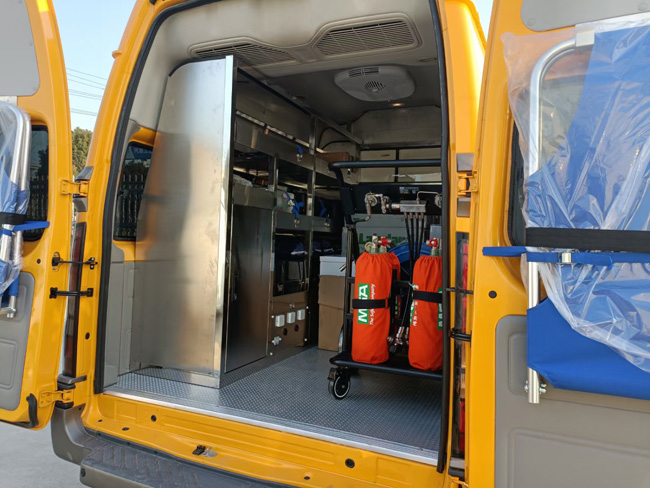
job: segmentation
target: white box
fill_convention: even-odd
[[[320,276],[345,276],[345,272],[346,256],[331,255],[329,256],[320,256]],[[351,276],[354,276],[355,264],[354,262]]]

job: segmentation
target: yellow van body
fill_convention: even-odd
[[[105,209],[112,163],[121,157],[116,152],[129,88],[138,84],[133,77],[155,21],[190,0],[137,0],[119,47],[113,54],[115,60],[98,116],[86,168],[78,181],[72,182],[69,110],[65,72],[52,0],[27,0],[41,85],[32,96],[18,96],[16,104],[30,115],[34,125],[46,125],[49,133],[49,186],[48,217],[50,227],[39,241],[25,244],[24,272],[33,275],[36,282],[20,404],[14,411],[0,410],[1,420],[34,429],[43,428],[54,414],[54,448],[60,456],[79,463],[85,448],[60,439],[69,435],[68,418],[76,416],[83,429],[205,467],[290,486],[397,487],[585,486],[583,480],[607,480],[608,472],[625,484],[625,463],[613,461],[619,456],[634,456],[634,466],[644,466],[648,459],[647,402],[551,389],[539,405],[527,405],[522,385],[513,383],[511,364],[520,365],[526,310],[526,292],[520,275],[520,259],[483,256],[483,247],[512,245],[508,230],[513,152],[513,121],[509,106],[502,34],[527,35],[539,31],[565,29],[577,23],[637,12],[624,2],[612,12],[602,2],[566,13],[557,0],[547,10],[548,29],[541,28],[531,15],[542,15],[531,0],[495,0],[487,45],[473,5],[469,0],[439,0],[430,4],[438,13],[443,43],[447,111],[446,158],[449,221],[444,239],[451,243],[462,234],[469,244],[466,256],[459,256],[457,247],[449,245],[449,293],[464,293],[466,300],[451,300],[447,313],[454,328],[449,340],[449,360],[444,383],[449,404],[446,454],[436,466],[381,453],[145,401],[103,393],[96,371],[103,354],[98,328],[100,305],[108,293],[102,289],[103,244]],[[67,311],[63,300],[50,298],[52,288],[67,290],[68,268],[50,265],[54,253],[69,256],[73,197],[77,211],[77,228],[85,226],[85,240],[78,256],[99,263],[91,269],[85,268],[77,290],[93,292],[79,301],[78,312]],[[79,325],[65,336],[67,353],[76,355],[76,378],[57,378],[66,312]],[[156,133],[144,126],[129,140],[153,147]],[[541,453],[563,457],[547,469],[539,464],[539,477],[530,471]],[[134,243],[115,241],[127,261],[135,261]],[[455,271],[465,259],[467,269],[466,284]],[[212,457],[192,454],[199,445],[217,454]],[[461,167],[459,161],[468,157],[472,164]],[[461,451],[465,458],[449,454]]]
[[[39,62],[40,86],[35,95],[18,97],[18,105],[30,115],[33,122],[46,125],[49,131],[49,219],[51,227],[35,245],[26,244],[24,272],[33,274],[39,286],[35,289],[33,313],[20,406],[14,411],[0,411],[3,420],[37,429],[43,428],[58,408],[80,411],[84,428],[179,458],[253,478],[297,486],[454,486],[454,477],[432,466],[297,435],[108,395],[96,392],[94,374],[99,347],[97,340],[97,320],[102,292],[100,288],[104,202],[122,106],[140,53],[154,20],[170,8],[182,4],[184,0],[137,0],[120,44],[113,54],[115,60],[96,123],[85,172],[93,176],[87,180],[72,182],[69,109],[65,71],[52,0],[27,0],[27,6]],[[444,42],[449,110],[449,161],[455,161],[457,153],[472,153],[475,145],[477,120],[485,41],[473,3],[463,0],[449,0],[437,2]],[[78,223],[87,225],[82,255],[100,264],[92,270],[85,268],[79,288],[93,293],[79,302],[76,359],[77,380],[72,389],[57,389],[57,375],[60,357],[59,345],[64,338],[65,301],[49,299],[50,288],[66,289],[67,271],[64,266],[48,266],[55,251],[61,256],[69,256],[70,234],[71,200],[75,196]],[[152,146],[155,133],[144,128],[130,140]],[[451,219],[451,232],[470,230],[470,218]],[[196,457],[191,454],[197,445],[206,445],[219,454],[214,457]],[[128,243],[116,243],[130,260],[134,260],[134,250]],[[344,463],[349,457],[356,460],[355,470],[351,471]],[[456,166],[449,163],[451,182],[456,180]],[[26,400],[31,394],[38,399],[37,409]],[[451,214],[455,214],[455,207],[452,199]]]

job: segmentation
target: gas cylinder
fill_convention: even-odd
[[[411,315],[409,337],[409,363],[415,368],[431,371],[436,371],[442,369],[443,357],[443,338],[441,306],[442,276],[442,261],[438,251],[438,239],[431,239],[427,244],[432,248],[430,256],[421,256],[417,261],[414,267],[412,283],[414,288]]]
[[[394,253],[380,252],[381,248],[386,249],[386,242],[381,240],[376,252],[363,252],[356,262],[356,270],[353,305],[354,313],[352,335],[352,357],[354,361],[372,364],[382,363],[388,360],[389,350],[387,339],[390,332],[390,326],[392,311],[389,304],[391,293],[393,277],[399,278],[400,262]]]

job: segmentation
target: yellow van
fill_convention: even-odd
[[[646,486],[650,445],[647,399],[606,374],[585,387],[581,381],[599,368],[578,364],[551,376],[547,362],[527,363],[527,295],[520,271],[523,253],[529,263],[529,309],[540,305],[537,258],[555,266],[548,254],[520,247],[579,249],[583,246],[529,234],[521,215],[524,161],[508,98],[515,74],[536,66],[541,46],[571,45],[584,63],[601,30],[572,26],[638,13],[638,3],[495,1],[487,49],[473,4],[464,0],[380,0],[372,1],[138,0],[118,49],[91,143],[87,166],[73,181],[65,69],[51,0],[23,0],[3,4],[0,19],[1,110],[3,154],[7,185],[18,204],[1,208],[0,260],[7,263],[7,278],[21,270],[0,317],[0,420],[35,430],[51,422],[55,454],[80,466],[80,481],[89,486],[376,486],[397,487],[460,486]],[[369,234],[390,235],[397,245],[403,237],[387,218],[421,212],[422,234],[442,241],[442,369],[433,373],[384,365],[361,367],[347,355],[349,303],[339,304],[351,278],[352,259]],[[544,134],[554,145],[564,135],[553,107],[569,106],[568,97],[551,95],[566,77],[590,78],[558,64],[544,100]],[[515,107],[540,107],[527,84],[510,92]],[[562,252],[556,266],[588,259],[578,253]],[[592,246],[586,250],[630,251],[626,248]],[[349,257],[342,261],[322,259],[334,253]],[[550,358],[553,367],[572,353]],[[27,178],[32,192],[25,209]],[[526,116],[516,118],[523,134]]]

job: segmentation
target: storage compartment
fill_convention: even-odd
[[[198,46],[212,45],[222,29],[230,29],[216,11],[250,3],[246,0],[228,0],[180,12],[164,22],[149,56],[130,119],[157,132],[153,153],[144,184],[132,257],[126,252],[113,252],[107,333],[111,338],[105,368],[119,373],[105,378],[105,392],[174,406],[433,464],[437,462],[442,391],[440,384],[417,378],[361,370],[354,380],[357,387],[343,403],[329,396],[326,384],[345,316],[344,293],[347,283],[340,269],[348,252],[345,216],[350,215],[340,191],[341,181],[359,186],[361,199],[354,202],[356,219],[365,219],[363,195],[371,191],[389,195],[393,201],[414,200],[420,192],[441,192],[439,164],[401,165],[402,161],[438,159],[442,132],[436,60],[425,60],[436,53],[429,4],[412,2],[407,9],[418,16],[419,40],[427,45],[418,56],[398,47],[376,55],[361,52],[349,57],[302,63],[299,55],[275,66],[251,68],[251,59],[215,48],[214,54],[197,54]],[[336,73],[376,62],[400,64],[407,52],[410,59],[403,63],[413,80],[415,93],[402,101],[356,99],[334,84]],[[376,206],[359,237],[361,246],[376,233],[389,236],[397,246],[405,237],[404,217]],[[391,165],[350,169],[338,178],[328,162],[387,159]],[[272,26],[274,33],[293,29],[286,20]],[[359,19],[331,19],[345,23],[369,22],[360,12]],[[315,39],[330,27],[320,25],[309,34]],[[375,16],[370,4],[355,7]],[[400,2],[393,2],[383,15],[389,15]]]

